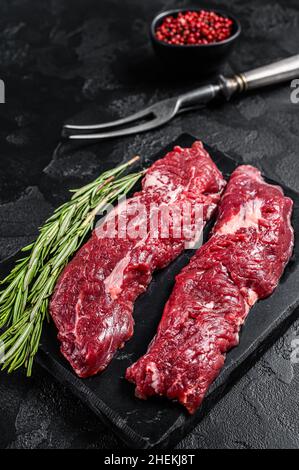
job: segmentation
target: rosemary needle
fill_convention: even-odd
[[[77,190],[72,190],[73,195],[71,199],[55,210],[53,214],[40,229],[36,241],[21,250],[27,255],[18,261],[8,276],[0,282],[3,287],[0,293],[0,328],[5,330],[0,337],[0,345],[2,369],[12,372],[23,366],[27,369],[27,376],[31,375],[33,362],[39,346],[44,321],[48,314],[49,299],[53,291],[60,273],[84,241],[87,234],[92,230],[97,212],[108,204],[116,201],[117,197],[128,193],[145,172],[141,171],[122,176],[126,169],[137,161],[140,157],[134,157],[130,161],[111,170],[105,172],[92,182]]]

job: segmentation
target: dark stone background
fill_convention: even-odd
[[[148,23],[156,12],[167,7],[188,5],[187,1],[146,0],[0,0],[0,76],[6,83],[6,104],[0,106],[0,259],[7,257],[35,237],[38,227],[58,204],[67,197],[67,189],[91,180],[102,171],[103,166],[125,160],[137,153],[146,156],[156,151],[184,131],[192,133],[236,157],[257,165],[271,177],[299,191],[299,120],[298,105],[291,104],[289,85],[258,92],[226,104],[179,117],[166,127],[149,133],[111,141],[84,148],[64,147],[54,151],[59,142],[62,121],[72,118],[83,122],[90,119],[105,120],[127,114],[161,98],[196,85],[199,81],[196,74],[202,64],[192,64],[193,78],[178,81],[165,74],[153,56],[148,40]],[[298,321],[243,378],[198,427],[180,443],[179,448],[299,448],[299,367],[290,363],[291,340],[299,331]],[[32,379],[27,379],[20,373],[10,376],[0,374],[0,448],[120,448],[124,445],[81,403],[36,365]],[[243,26],[243,36],[226,69],[227,73],[245,69],[298,52],[299,36],[299,0],[264,1],[258,0],[249,1],[234,0],[229,2],[229,9],[240,18]],[[213,0],[211,4],[226,8],[226,2]]]

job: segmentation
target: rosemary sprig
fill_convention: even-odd
[[[2,368],[12,372],[22,366],[26,368],[28,376],[31,376],[33,361],[39,346],[43,323],[48,314],[49,299],[53,291],[59,275],[77,249],[81,246],[87,234],[93,228],[96,215],[109,203],[115,202],[118,196],[127,194],[130,190],[142,176],[143,171],[122,176],[125,170],[140,157],[136,157],[128,162],[104,173],[94,181],[77,190],[73,190],[73,195],[70,200],[55,210],[53,214],[40,229],[38,237],[35,242],[22,249],[26,256],[18,261],[10,273],[0,284],[5,287],[0,291],[0,328],[6,328],[0,337],[0,352],[3,356],[1,360]]]

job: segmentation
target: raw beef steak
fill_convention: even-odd
[[[167,303],[156,335],[150,345],[146,354],[127,370],[126,378],[136,384],[136,395],[144,399],[152,395],[161,395],[177,400],[185,406],[190,413],[194,413],[201,403],[210,385],[218,375],[224,363],[226,352],[239,343],[239,331],[250,309],[257,300],[269,296],[275,288],[291,255],[293,247],[293,231],[291,224],[292,201],[283,195],[282,188],[265,183],[258,170],[250,166],[240,166],[233,173],[219,205],[219,215],[211,237],[208,242],[199,249],[189,263],[177,277],[173,291]]]
[[[158,226],[154,235],[149,228],[151,215],[150,207],[182,208],[188,202],[191,208],[191,226],[195,224],[195,208],[201,206],[203,223],[211,217],[220,199],[221,194],[226,183],[221,174],[200,142],[195,142],[191,148],[176,147],[162,159],[153,164],[147,171],[142,183],[142,190],[126,201],[119,204],[108,216],[103,224],[93,232],[91,239],[84,245],[64,270],[58,282],[50,304],[50,311],[59,332],[58,337],[61,343],[61,351],[80,377],[87,377],[102,371],[107,365],[116,351],[132,336],[134,323],[132,314],[135,300],[140,293],[144,292],[151,280],[153,271],[164,267],[180,254],[189,235],[175,234],[175,222],[171,228],[170,233],[162,236],[162,222]],[[123,220],[126,220],[125,227],[131,229],[123,232]],[[111,221],[115,221],[114,228],[110,229]]]

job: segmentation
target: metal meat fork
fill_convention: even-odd
[[[195,109],[204,104],[219,96],[225,97],[228,101],[234,94],[257,88],[276,84],[296,78],[299,78],[299,54],[283,60],[243,73],[235,75],[229,78],[220,76],[217,83],[206,85],[184,94],[158,102],[148,107],[125,118],[106,123],[89,125],[78,125],[66,124],[64,127],[68,132],[68,138],[73,139],[104,139],[144,132],[161,126],[169,121],[178,114]],[[73,130],[80,131],[87,131],[100,130],[103,132],[91,133],[72,133]],[[138,124],[137,121],[147,119],[147,121]]]

